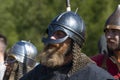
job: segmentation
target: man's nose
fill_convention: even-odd
[[[56,37],[54,36],[49,37],[54,40],[56,40]]]

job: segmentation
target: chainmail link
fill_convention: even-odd
[[[23,77],[23,64],[19,62],[19,65],[17,71],[16,69],[16,73],[15,80],[19,80],[21,77],[22,75]]]
[[[74,43],[73,46],[73,51],[72,49],[73,53],[72,52],[73,56],[73,64],[72,69],[69,71],[68,75],[72,75],[73,74],[77,71],[83,68],[88,64],[86,63],[93,62],[90,58],[83,53],[81,53],[81,48],[77,45],[79,44]]]
[[[18,68],[18,71],[16,71],[17,72],[17,75],[16,75],[16,80],[19,80],[24,74],[30,71],[30,70],[32,70],[32,68],[28,66],[26,66],[27,69],[25,71],[24,70],[23,67],[25,67],[23,64],[23,63],[19,62],[19,68]],[[24,71],[24,72],[23,71]],[[25,71],[26,71],[26,72]],[[24,72],[25,72],[25,73]]]

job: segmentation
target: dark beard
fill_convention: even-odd
[[[48,67],[53,67],[62,66],[64,62],[64,59],[65,55],[67,52],[68,47],[64,47],[63,44],[53,44],[55,45],[50,44],[52,45],[47,45],[44,49],[42,53],[40,55],[40,63]]]

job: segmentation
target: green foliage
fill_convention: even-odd
[[[10,47],[16,42],[19,40],[29,40],[34,44],[35,44],[38,49],[38,51],[41,51],[43,47],[43,43],[41,41],[42,37],[45,35],[45,31],[47,27],[53,18],[59,14],[67,10],[65,4],[66,6],[65,0],[0,0],[0,33],[2,33],[6,35],[8,39],[9,44],[8,47]],[[119,0],[71,0],[71,7],[72,11],[76,11],[77,7],[78,8],[78,12],[77,12],[83,19],[86,25],[87,32],[86,33],[86,42],[83,48],[83,52],[87,53],[90,56],[96,54],[98,51],[97,46],[98,40],[100,36],[103,32],[104,26],[106,20],[111,14],[115,9],[120,2]]]

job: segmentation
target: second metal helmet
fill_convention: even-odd
[[[53,20],[48,27],[48,36],[47,38],[43,38],[43,42],[46,44],[51,44],[60,43],[64,41],[69,37],[70,38],[80,46],[82,46],[84,41],[85,41],[85,32],[86,28],[84,22],[81,17],[77,14],[71,11],[66,11],[68,12],[65,12],[59,15],[54,19]],[[60,30],[66,33],[68,35],[65,37],[60,39],[54,40],[50,39],[50,38],[53,34],[53,33],[57,31]]]
[[[105,28],[104,31],[107,29],[116,29],[120,30],[120,6],[119,4],[115,11],[110,15],[112,16],[109,16],[105,24]]]
[[[26,63],[29,65],[29,64],[33,64],[29,62],[33,62],[36,57],[37,53],[37,50],[35,46],[31,43],[27,41],[22,41],[24,40],[20,41],[19,41],[14,44],[10,50],[10,55],[14,56],[16,60],[22,63]],[[25,62],[25,61],[26,61],[27,62]]]

